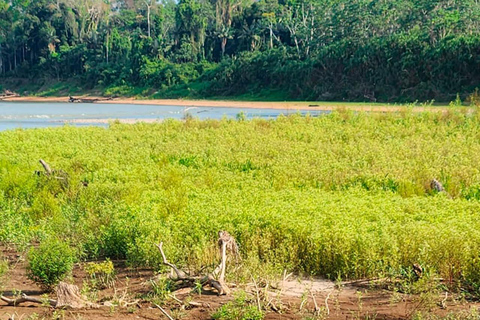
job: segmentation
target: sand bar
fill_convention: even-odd
[[[126,124],[145,123],[160,123],[165,120],[163,119],[152,119],[130,118],[125,118],[121,119],[115,118],[108,119],[100,118],[94,118],[90,119],[72,119],[57,121],[60,122],[64,123],[81,124],[108,124],[112,122],[117,122]]]
[[[354,111],[389,112],[394,112],[404,110],[406,106],[373,103],[357,104],[337,102],[316,102],[294,101],[277,102],[259,101],[244,101],[222,100],[195,100],[173,99],[147,99],[143,100],[132,98],[114,98],[106,101],[104,97],[86,96],[79,97],[75,95],[75,98],[100,100],[93,103],[104,104],[119,104],[173,106],[200,107],[215,107],[248,108],[300,110],[306,111],[307,110],[330,111],[342,108]],[[1,101],[10,102],[60,102],[67,103],[70,97],[41,97],[29,96],[27,97],[15,97],[5,98]],[[416,112],[432,111],[435,112],[445,112],[450,108],[446,106],[416,106],[411,109]]]

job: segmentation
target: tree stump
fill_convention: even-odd
[[[86,300],[81,296],[79,289],[76,285],[69,284],[64,282],[60,282],[57,287],[57,302],[55,306],[57,308],[64,308],[79,309],[97,307],[99,306]]]

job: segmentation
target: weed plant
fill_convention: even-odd
[[[9,265],[7,260],[2,257],[2,255],[0,255],[0,293],[4,290],[4,286],[6,275],[9,269]]]
[[[100,262],[90,262],[85,265],[84,268],[85,271],[89,277],[91,284],[95,287],[101,289],[113,287],[115,283],[115,272],[113,263],[108,258],[106,261]]]
[[[253,299],[249,299],[246,294],[246,293],[242,291],[237,291],[236,295],[234,300],[223,305],[219,308],[211,315],[214,320],[261,320],[264,318],[264,314],[257,307]]]
[[[66,241],[80,258],[127,259],[131,265],[161,267],[161,257],[153,244],[163,240],[168,259],[190,270],[219,263],[215,241],[218,230],[227,230],[238,239],[243,260],[251,265],[280,270],[286,269],[336,279],[357,278],[407,274],[414,263],[421,265],[428,274],[437,275],[451,282],[461,282],[477,290],[480,283],[480,220],[478,216],[480,209],[480,119],[478,114],[454,109],[446,113],[414,113],[411,108],[392,114],[355,113],[343,110],[319,117],[293,115],[272,120],[167,120],[161,123],[126,125],[113,122],[109,128],[86,128],[70,127],[7,131],[0,134],[0,242],[25,247],[36,241],[43,243],[54,235]],[[68,188],[33,172],[41,169],[38,159],[44,159],[53,167],[69,174]],[[446,188],[446,193],[438,193],[429,186],[434,177]]]

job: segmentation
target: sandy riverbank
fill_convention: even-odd
[[[111,119],[93,118],[91,119],[72,119],[61,121],[59,121],[63,123],[80,124],[108,124],[112,122],[117,122],[126,124],[143,123],[159,123],[163,121],[163,119],[143,119],[135,118],[115,119],[113,118]]]
[[[102,97],[95,97],[91,96],[85,97],[81,97],[75,96],[75,98],[80,98],[92,100],[100,100],[93,103],[106,104],[158,105],[198,107],[221,107],[244,108],[278,109],[297,110],[310,110],[329,111],[341,108],[345,108],[349,110],[356,111],[391,112],[404,110],[404,106],[381,104],[367,104],[332,102],[310,102],[296,101],[276,102],[254,101],[213,100],[194,100],[172,99],[163,99],[141,100],[130,98],[115,98],[110,100],[106,100]],[[36,97],[16,97],[6,98],[1,101],[9,102],[68,102],[69,97]],[[447,107],[443,106],[437,107],[423,107],[419,106],[411,109],[416,112],[431,111],[446,111]]]

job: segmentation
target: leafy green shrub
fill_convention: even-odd
[[[32,248],[28,254],[28,259],[27,276],[46,290],[50,290],[62,280],[66,275],[72,271],[75,258],[73,250],[69,246],[68,244],[57,239],[52,239],[54,240],[45,241],[37,248]]]
[[[225,304],[219,308],[216,312],[212,314],[212,318],[216,320],[260,320],[264,318],[264,314],[259,310],[256,305],[252,304],[247,298],[246,293],[242,291],[237,293],[234,300]]]

